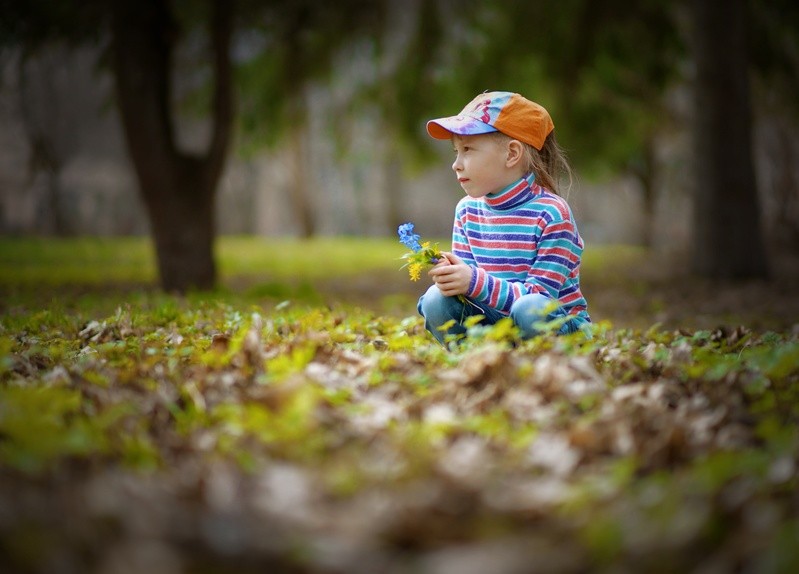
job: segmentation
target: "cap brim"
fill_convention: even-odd
[[[478,120],[467,116],[453,116],[428,121],[426,126],[429,135],[435,139],[450,139],[453,134],[460,135],[477,135],[499,131],[496,128]]]

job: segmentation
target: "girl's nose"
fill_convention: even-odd
[[[452,166],[452,170],[456,172],[463,168],[462,167],[459,156],[458,158],[457,156],[456,158],[453,162]]]

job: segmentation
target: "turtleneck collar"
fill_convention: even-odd
[[[535,173],[531,173],[505,188],[501,191],[484,196],[484,200],[487,205],[493,209],[498,210],[509,210],[527,201],[535,195],[540,192],[540,187],[534,183],[535,179]]]

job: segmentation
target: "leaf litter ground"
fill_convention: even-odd
[[[470,342],[451,354],[432,343],[417,317],[338,304],[260,303],[234,297],[173,297],[141,292],[131,303],[117,303],[112,297],[75,308],[5,307],[0,335],[0,569],[5,572],[502,572],[794,572],[799,568],[799,457],[799,334],[793,329],[618,327],[602,321],[594,338],[544,336],[519,342],[508,329],[478,330]]]

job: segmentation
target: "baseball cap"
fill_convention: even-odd
[[[546,109],[540,105],[529,100],[517,93],[494,91],[478,95],[456,116],[434,119],[427,122],[427,130],[430,136],[436,139],[450,139],[453,134],[462,135],[477,135],[498,131],[541,150],[547,137],[555,127]]]

